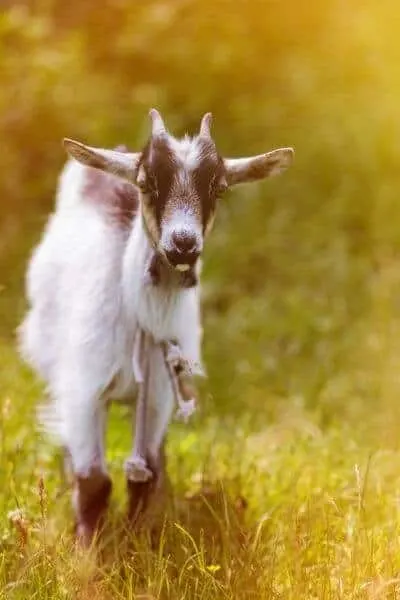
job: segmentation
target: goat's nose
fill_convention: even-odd
[[[169,248],[166,252],[167,259],[173,266],[182,265],[194,265],[200,254],[200,250],[197,236],[189,231],[185,230],[177,230],[172,233],[171,238],[171,244]]]
[[[184,230],[182,231],[174,231],[171,236],[173,245],[176,252],[183,254],[188,254],[193,252],[196,250],[197,242],[197,237],[192,233]]]

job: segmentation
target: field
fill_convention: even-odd
[[[400,598],[400,282],[399,69],[400,49],[394,2],[311,2],[306,5],[245,0],[228,12],[224,0],[148,1],[133,16],[128,0],[106,0],[102,11],[93,12],[77,1],[66,4],[39,0],[33,4],[5,1],[0,17],[0,146],[5,148],[0,165],[0,599],[76,600],[159,599],[374,600]],[[44,387],[18,358],[14,333],[25,309],[24,272],[31,248],[36,243],[51,207],[57,176],[64,158],[59,142],[63,135],[110,147],[123,140],[137,147],[147,136],[147,110],[157,104],[174,132],[196,129],[204,111],[214,111],[214,136],[225,155],[244,155],[292,144],[296,151],[294,166],[278,179],[236,190],[219,208],[217,224],[206,248],[203,292],[204,354],[208,377],[201,385],[200,411],[188,425],[171,424],[167,449],[172,490],[166,514],[156,516],[158,536],[134,535],[126,529],[123,463],[131,445],[128,407],[112,408],[108,434],[108,460],[115,487],[107,527],[96,548],[86,554],[74,546],[69,488],[61,475],[59,451],[36,428],[35,411]]]
[[[386,266],[370,282],[368,307],[351,328],[341,312],[339,299],[316,290],[305,274],[300,283],[295,275],[283,298],[281,286],[271,286],[265,298],[271,316],[259,319],[265,308],[260,292],[238,300],[230,313],[219,316],[213,302],[222,301],[214,290],[205,288],[206,354],[212,384],[222,392],[211,394],[209,381],[204,386],[201,412],[190,425],[172,424],[168,443],[169,467],[174,492],[167,518],[159,516],[160,542],[154,546],[145,534],[134,540],[124,526],[124,485],[122,467],[130,442],[128,409],[118,406],[112,411],[108,442],[109,462],[115,485],[109,525],[96,552],[84,555],[74,547],[69,492],[61,477],[59,454],[34,426],[35,405],[43,393],[40,385],[19,361],[13,343],[11,322],[1,344],[1,596],[5,598],[306,598],[395,598],[399,596],[400,460],[398,445],[398,390],[399,323],[391,313],[398,281],[396,269]],[[23,303],[20,289],[23,265],[21,261],[16,295],[11,284],[3,292],[3,300],[14,319]],[[9,238],[9,249],[29,243],[15,235]],[[295,344],[284,337],[284,332],[296,331]],[[220,287],[229,294],[229,273]],[[229,259],[220,250],[218,265]],[[207,282],[217,278],[217,273],[209,272]],[[238,345],[243,349],[240,354],[229,351]],[[211,244],[214,253],[219,252],[214,240]]]

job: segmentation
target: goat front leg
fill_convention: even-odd
[[[73,478],[73,503],[76,521],[76,532],[78,540],[84,546],[90,545],[96,532],[101,527],[108,504],[112,488],[112,484],[105,465],[104,444],[104,434],[106,414],[106,408],[101,399],[82,397],[69,403],[69,399],[63,403],[63,420],[65,428],[65,444]]]
[[[174,397],[161,346],[150,339],[148,349],[148,382],[146,402],[145,445],[144,457],[146,461],[146,465],[151,471],[152,477],[146,481],[132,480],[127,473],[128,503],[128,516],[131,523],[136,526],[151,504],[155,504],[153,500],[161,500],[167,485],[166,466],[164,451],[164,446],[167,428],[172,416],[174,405]]]
[[[134,374],[138,387],[135,424],[134,443],[132,454],[125,462],[125,472],[128,480],[135,482],[145,482],[151,479],[153,474],[147,465],[146,458],[146,445],[147,410],[149,379],[149,354],[151,341],[149,335],[145,333],[142,329],[138,328],[135,340],[133,356],[133,368]]]
[[[188,393],[192,391],[191,387],[185,384],[185,378],[192,375],[193,371],[196,371],[196,367],[186,360],[182,354],[180,347],[174,342],[169,341],[162,344],[162,348],[166,366],[170,379],[171,385],[176,402],[178,406],[177,417],[181,419],[186,423],[196,410],[196,399],[194,394]]]

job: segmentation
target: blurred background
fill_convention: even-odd
[[[60,139],[66,136],[104,147],[122,143],[139,150],[149,132],[148,109],[153,106],[160,109],[170,130],[177,135],[196,131],[204,111],[214,112],[213,134],[222,155],[241,156],[292,144],[296,152],[294,166],[279,178],[235,190],[221,202],[216,226],[207,246],[204,275],[205,358],[209,376],[204,392],[205,407],[226,415],[233,412],[262,425],[282,411],[307,412],[322,426],[338,419],[356,419],[361,427],[368,406],[372,411],[371,423],[384,421],[385,436],[397,444],[400,340],[399,286],[400,216],[399,133],[400,51],[397,2],[387,0],[310,0],[303,2],[268,0],[168,0],[82,2],[77,0],[1,0],[0,17],[0,334],[4,346],[14,344],[14,331],[24,309],[23,282],[26,263],[33,244],[37,242],[53,202],[56,181],[65,158]]]

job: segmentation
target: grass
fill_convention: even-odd
[[[167,513],[157,515],[159,536],[156,544],[144,533],[135,539],[124,524],[125,496],[122,466],[130,445],[130,427],[126,407],[112,407],[108,439],[108,460],[115,487],[107,528],[96,549],[84,554],[73,545],[70,491],[61,479],[59,453],[34,427],[35,407],[43,392],[40,384],[17,357],[12,332],[24,306],[21,285],[25,257],[42,222],[33,225],[27,238],[14,229],[3,228],[3,278],[0,350],[0,381],[0,597],[10,599],[200,599],[375,599],[400,598],[400,451],[397,439],[400,421],[398,364],[400,322],[396,312],[396,295],[400,284],[394,257],[380,252],[380,266],[369,269],[367,257],[344,256],[337,236],[313,257],[310,248],[318,245],[318,226],[312,227],[313,239],[304,238],[295,257],[284,254],[284,238],[292,229],[290,223],[274,231],[274,210],[270,221],[268,243],[270,279],[264,286],[249,267],[259,251],[256,237],[232,267],[224,241],[236,219],[243,222],[240,206],[225,218],[225,230],[210,243],[219,260],[211,259],[207,268],[205,294],[206,322],[205,351],[210,378],[203,392],[202,409],[190,425],[172,424],[168,441],[169,470],[174,489]],[[316,287],[327,266],[331,265],[325,296]],[[248,215],[245,228],[257,232],[257,225]],[[238,280],[249,290],[245,297],[237,293]],[[293,216],[293,230],[302,233],[298,215]],[[307,258],[309,269],[298,272]]]
[[[169,442],[170,472],[174,487],[174,501],[168,519],[164,521],[158,547],[152,548],[147,537],[134,540],[124,528],[122,463],[128,447],[128,422],[121,407],[112,412],[109,445],[109,461],[116,487],[108,527],[96,553],[83,554],[73,546],[69,492],[62,488],[56,453],[47,442],[36,435],[32,426],[33,408],[39,391],[30,374],[19,364],[13,350],[3,347],[1,458],[1,597],[8,598],[297,598],[398,598],[400,559],[399,451],[366,431],[375,414],[366,414],[359,428],[348,422],[338,422],[323,430],[314,417],[300,406],[284,406],[273,422],[258,429],[246,416],[216,417],[210,414],[200,416],[191,427],[173,425]]]

